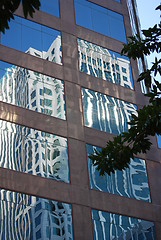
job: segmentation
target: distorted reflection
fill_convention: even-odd
[[[41,6],[40,5],[40,10],[49,14],[53,15],[57,17],[59,17],[59,0],[51,0],[43,1],[45,0],[40,0]]]
[[[132,240],[136,239],[141,240],[155,240],[155,232],[154,223],[152,222],[126,216],[110,213],[96,210],[92,210],[92,216],[94,232],[94,239],[97,240],[110,240],[114,239],[123,240]]]
[[[112,11],[89,1],[83,0],[74,0],[75,8],[75,12],[76,24],[89,29],[118,40],[122,42],[126,42],[126,37],[124,23],[123,16],[120,14]]]
[[[131,0],[127,0],[127,4],[130,20],[131,29],[132,31],[132,35],[135,36],[135,35],[138,34],[138,30],[139,31],[139,35],[142,36],[141,28],[140,24],[139,15],[138,17],[138,12],[136,4],[136,2],[134,2]],[[137,64],[139,72],[140,75],[144,70],[143,62],[142,59],[137,59]],[[147,93],[147,89],[145,85],[144,81],[140,81],[140,82],[142,93],[146,94]],[[148,65],[147,64],[147,61],[144,57],[144,64]],[[138,25],[138,26],[136,25],[136,21]],[[137,21],[136,20],[137,17]],[[138,27],[139,26],[139,29]]]
[[[6,102],[11,104],[49,115],[58,118],[65,119],[65,108],[64,89],[64,85],[63,81],[33,71],[20,67],[13,65],[0,61],[0,101]]]
[[[114,194],[131,198],[136,198],[134,199],[150,202],[150,195],[147,177],[146,167],[145,165],[145,161],[138,158],[132,159],[128,169],[123,170],[121,171],[118,170],[114,172],[116,173],[110,175],[106,174],[104,176],[100,176],[98,171],[95,166],[93,166],[92,162],[88,157],[88,164],[89,178],[90,188],[94,190],[97,190]],[[92,146],[87,144],[86,149],[87,147],[87,156],[94,153],[94,149],[98,150],[97,151],[101,150],[100,148]]]
[[[100,78],[109,81],[109,82],[123,86],[127,88],[134,89],[131,71],[130,62],[128,58],[117,53],[102,47],[86,41],[84,40],[78,39],[77,42],[78,42],[79,62],[79,67],[80,71],[92,76]]]
[[[128,130],[128,126],[127,122],[131,121],[130,120],[131,114],[136,114],[136,106],[133,104],[105,95],[101,93],[95,92],[91,90],[82,88],[82,97],[84,116],[84,122],[85,126],[93,128],[110,133],[116,134],[120,134],[121,132],[126,131]]]
[[[37,240],[39,239],[44,240],[51,240],[55,239],[64,240],[73,240],[72,221],[72,214],[71,205],[46,199],[36,197],[14,192],[9,191],[1,189],[1,198],[0,205],[1,203],[0,214],[0,239],[8,239],[12,240],[19,239],[26,240],[24,239]]]
[[[61,35],[59,31],[50,28],[31,21],[15,16],[15,20],[11,20],[10,24],[10,28],[4,33],[6,34],[1,34],[1,44],[7,46],[34,56],[40,58],[60,64],[62,64],[62,60],[61,39]]]
[[[6,168],[31,174],[52,179],[69,183],[69,173],[68,160],[67,139],[65,138],[54,135],[18,125],[8,122],[0,120],[0,167]]]

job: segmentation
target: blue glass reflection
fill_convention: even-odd
[[[156,135],[157,137],[158,147],[161,148],[161,135]]]
[[[130,120],[131,114],[136,114],[136,106],[133,104],[105,95],[101,93],[95,92],[91,90],[82,88],[82,99],[84,115],[84,122],[85,126],[93,128],[110,133],[117,134],[119,134],[124,131],[128,131],[128,126],[127,122],[131,121]]]
[[[110,176],[106,174],[104,176],[100,176],[95,166],[93,166],[92,162],[88,157],[88,164],[89,178],[90,188],[94,190],[97,190],[114,194],[131,198],[136,198],[134,199],[150,202],[150,196],[146,170],[145,161],[140,159],[136,158],[132,160],[128,168],[122,171],[115,171],[115,173],[110,175]],[[87,156],[94,153],[94,148],[98,151],[102,150],[101,149],[88,144],[86,145],[87,151]]]
[[[35,175],[52,179],[69,183],[69,173],[68,160],[67,139],[65,138],[43,132],[33,129],[25,127],[8,122],[0,120],[0,140],[1,144],[0,153],[0,167],[6,168]]]
[[[41,3],[40,10],[49,14],[53,15],[57,17],[59,17],[59,0],[48,0],[46,1],[42,0],[40,1]]]
[[[76,24],[89,29],[118,40],[122,42],[126,42],[126,37],[123,19],[123,16],[119,14],[107,9],[95,4],[91,2],[79,0],[74,0],[75,4],[75,8]]]
[[[54,78],[20,67],[13,65],[0,61],[0,101],[6,102],[15,105],[48,115],[59,118],[64,119],[66,118],[65,113],[64,85],[63,81]]]
[[[79,67],[80,71],[92,76],[97,77],[110,82],[116,84],[123,86],[130,89],[134,89],[131,70],[130,63],[129,59],[125,56],[121,56],[120,54],[94,44],[78,38],[77,43],[78,41],[79,63]]]
[[[155,232],[154,223],[149,221],[147,221],[140,219],[134,218],[116,214],[100,211],[96,210],[92,210],[93,227],[94,231],[94,239],[97,240],[103,239],[106,240],[116,239],[125,240],[132,240],[136,239],[141,240],[155,240]]]
[[[1,34],[1,44],[7,46],[34,56],[37,57],[60,64],[62,64],[62,52],[60,51],[61,47],[61,35],[59,31],[52,29],[25,19],[15,16],[15,20],[11,20],[10,27],[11,28],[4,33],[6,34]]]
[[[1,189],[1,193],[0,196],[1,200],[0,202],[1,206],[0,211],[0,233],[1,239],[8,239],[12,240],[19,239],[28,239],[32,240],[37,239],[45,239],[50,240],[54,239],[69,240],[73,240],[72,219],[72,212],[71,205],[46,199],[31,196],[19,193],[8,191]]]

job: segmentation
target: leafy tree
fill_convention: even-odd
[[[139,75],[137,82],[144,81],[146,88],[147,86],[148,93],[144,95],[149,98],[149,104],[138,110],[136,115],[131,115],[131,121],[129,122],[130,128],[128,132],[124,132],[119,135],[114,137],[112,141],[108,141],[106,147],[99,151],[95,150],[95,152],[89,156],[95,167],[96,165],[100,175],[114,173],[115,170],[122,170],[128,167],[131,159],[132,158],[139,153],[146,153],[150,148],[152,144],[150,141],[149,136],[153,136],[156,134],[161,135],[161,83],[156,79],[156,75],[161,76],[161,59],[155,58],[151,68],[146,70]],[[149,55],[154,52],[159,53],[161,52],[161,22],[153,27],[146,30],[142,30],[143,38],[138,35],[134,36],[128,38],[128,44],[124,44],[121,54],[127,54],[129,58],[134,58],[132,59],[140,58],[143,60],[145,56]],[[155,9],[157,10],[161,10],[161,4]]]
[[[0,0],[0,32],[5,33],[5,29],[9,29],[9,23],[11,19],[14,19],[14,13],[18,8],[21,2],[22,2],[23,11],[24,15],[24,16],[26,19],[28,15],[32,17],[33,17],[33,13],[35,12],[35,8],[37,10],[39,10],[40,5],[40,1],[38,0]]]

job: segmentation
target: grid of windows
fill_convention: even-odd
[[[76,0],[74,1],[75,5],[75,10],[76,24],[89,29],[118,40],[122,42],[126,42],[126,37],[124,25],[123,17],[122,15],[100,6],[88,1]]]
[[[15,21],[11,20],[10,29],[0,36],[0,44],[6,47],[8,54],[12,47],[12,54],[17,50],[27,54],[18,53],[22,58],[22,63],[12,58],[0,58],[16,64],[11,64],[0,61],[0,105],[9,106],[14,112],[14,105],[20,107],[16,109],[16,116],[8,114],[5,121],[0,120],[0,167],[2,171],[13,172],[12,176],[21,176],[20,172],[26,173],[25,178],[41,179],[44,188],[49,184],[52,189],[51,198],[57,201],[40,198],[37,196],[44,196],[44,191],[37,181],[36,194],[29,185],[27,192],[38,197],[26,195],[27,182],[24,181],[25,186],[22,194],[0,189],[0,239],[51,239],[73,240],[72,217],[72,208],[73,206],[74,233],[75,239],[87,239],[85,234],[89,228],[91,239],[99,240],[126,239],[136,239],[155,240],[153,219],[159,218],[141,213],[136,209],[136,218],[127,216],[133,216],[132,203],[138,206],[149,207],[151,213],[155,213],[159,200],[153,203],[153,195],[151,200],[145,161],[139,158],[132,160],[129,168],[122,171],[117,171],[113,174],[100,177],[96,168],[88,158],[88,170],[80,160],[84,156],[84,164],[86,164],[85,154],[89,155],[100,148],[88,144],[94,144],[95,139],[89,139],[90,135],[95,131],[89,128],[96,129],[94,137],[99,139],[106,133],[119,134],[123,131],[128,131],[128,123],[132,114],[136,114],[136,105],[119,99],[119,89],[133,102],[137,102],[135,98],[141,95],[135,95],[132,76],[129,59],[116,52],[122,43],[126,43],[126,38],[123,15],[118,10],[127,16],[127,10],[121,10],[125,2],[118,0],[113,1],[116,12],[86,0],[68,0],[69,9],[65,9],[66,0],[41,0],[41,11],[47,14],[41,14],[31,21],[15,16]],[[29,109],[42,114],[31,113],[35,116],[45,114],[53,117],[42,116],[50,122],[51,130],[38,131],[34,128],[36,123],[29,123],[33,128],[24,127],[26,120],[18,121],[23,126],[8,122],[10,121],[17,122],[16,117],[21,117],[22,112],[32,113],[23,109]],[[32,62],[39,65],[39,72],[17,66],[23,65],[26,54],[32,55]],[[47,20],[56,19],[62,32],[61,40],[61,32],[33,21],[44,22],[47,26]],[[92,43],[94,36],[101,40],[101,34],[111,38],[107,45],[113,51],[101,46],[106,46],[105,41],[100,41],[100,46]],[[79,77],[80,71],[87,80],[91,76],[105,80],[92,82],[83,82],[83,88]],[[109,205],[108,213],[100,209],[107,209],[104,200],[108,202],[109,194],[115,200],[111,210]],[[61,80],[52,77],[52,66],[58,70],[57,75]],[[46,67],[50,69],[49,76],[39,73]],[[5,187],[18,192],[14,185],[17,179],[10,188],[8,186],[9,179]],[[58,123],[57,135],[53,135],[54,129],[54,122]],[[110,96],[110,89],[103,91],[104,86],[111,86],[113,95]],[[87,33],[84,28],[91,30],[91,36],[84,36],[84,32]],[[128,203],[127,210],[121,206],[124,202]],[[68,14],[74,12],[74,16],[66,19]],[[46,129],[40,118],[41,129]],[[113,38],[121,42],[114,41],[114,46],[110,43]],[[79,66],[78,70],[73,63],[73,59]],[[69,164],[71,169],[71,182],[69,176]],[[40,64],[35,57],[43,59]],[[78,46],[78,60],[75,53]],[[59,202],[62,196],[65,203]],[[68,165],[68,143],[69,145],[69,161]],[[28,64],[31,69],[35,69],[36,65],[34,67]],[[82,93],[80,97],[75,90]],[[79,148],[78,141],[81,146],[82,154]],[[63,129],[65,137],[61,137]],[[108,81],[114,84],[108,84],[104,82]],[[65,96],[67,102],[65,111]],[[57,188],[52,188],[53,182]],[[91,196],[96,196],[93,202]],[[149,219],[153,221],[146,221],[141,219]],[[31,175],[40,176],[41,178],[31,176]],[[84,216],[89,217],[87,222]],[[88,127],[84,129],[82,134],[83,126]],[[127,0],[128,4],[133,0]],[[115,87],[116,84],[123,87]],[[72,30],[67,27],[73,26]],[[93,229],[88,227],[93,225]],[[109,94],[105,95],[102,91]],[[130,96],[131,92],[134,97]]]

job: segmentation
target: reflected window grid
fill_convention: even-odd
[[[16,16],[14,16],[15,20],[11,20],[10,25],[10,29],[5,32],[5,34],[1,34],[1,36],[0,41],[2,45],[13,48],[17,50],[21,51],[39,58],[53,62],[62,65],[62,60],[61,41],[61,33],[58,31],[42,25]]]
[[[50,240],[55,239],[64,239],[71,240],[73,239],[72,220],[72,212],[71,205],[66,203],[58,202],[51,200],[40,198],[19,193],[9,191],[1,189],[0,198],[1,209],[0,214],[0,233],[1,239],[10,239],[48,239]]]
[[[91,90],[82,88],[82,98],[84,117],[84,125],[88,127],[97,129],[98,130],[114,134],[120,134],[121,132],[128,131],[129,125],[127,124],[130,120],[131,116],[131,114],[136,114],[136,105],[117,99],[113,97],[108,96],[101,93],[95,92]]]
[[[94,238],[95,240],[106,239],[106,240],[117,239],[127,240],[128,239],[134,239],[155,240],[155,230],[154,223],[152,222],[126,216],[95,210],[93,208],[92,213],[93,226]]]
[[[118,40],[126,43],[126,37],[124,25],[123,17],[121,14],[117,13],[88,1],[74,0],[75,5],[75,9],[76,23],[77,24],[81,26],[97,32],[104,35]]]
[[[130,89],[134,89],[131,70],[130,62],[128,58],[117,53],[102,47],[86,41],[81,39],[76,40],[78,44],[79,64],[79,70],[87,74],[110,82]]]
[[[43,132],[4,121],[0,120],[0,129],[1,133],[0,136],[1,140],[0,153],[0,167],[6,168],[39,176],[69,183],[69,171],[68,160],[67,139],[65,138]]]
[[[111,193],[126,197],[144,201],[151,202],[149,188],[146,168],[145,161],[141,159],[136,158],[133,160],[131,160],[129,167],[122,171],[115,171],[115,173],[110,175],[106,174],[104,176],[100,176],[98,171],[95,166],[93,166],[92,162],[88,157],[88,166],[90,189]],[[97,147],[88,144],[86,145],[87,151],[87,158],[90,154],[94,154],[94,150],[100,151],[101,149]]]
[[[63,81],[35,72],[24,68],[13,65],[0,61],[0,100],[8,103],[28,109],[48,115],[59,118],[64,120],[66,119],[65,110],[64,84]]]

